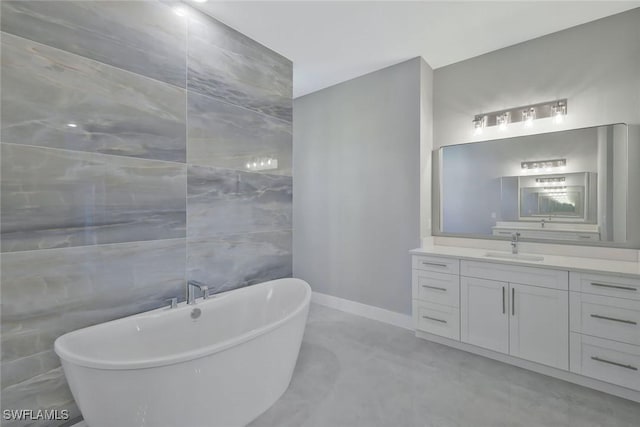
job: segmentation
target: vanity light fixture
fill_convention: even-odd
[[[73,128],[77,128],[77,124],[75,123],[69,123],[68,122],[67,127]]]
[[[558,183],[562,183],[566,181],[566,177],[548,177],[544,178],[537,178],[535,179],[536,183],[552,183],[550,184]]]
[[[507,126],[507,125],[510,121],[510,113],[508,112],[503,112],[503,113],[497,116],[496,119],[497,124],[500,130],[506,130]]]
[[[278,159],[273,157],[261,157],[248,162],[245,165],[247,170],[251,171],[270,170],[278,168]]]
[[[476,115],[473,121],[474,133],[474,135],[478,135],[482,134],[483,130],[486,126],[486,122],[487,116],[480,115]]]
[[[547,102],[528,105],[482,114],[475,115],[472,121],[475,135],[482,133],[482,129],[494,126],[498,126],[502,130],[507,129],[509,123],[523,122],[525,127],[532,127],[535,120],[546,118],[552,118],[555,123],[562,123],[564,117],[567,113],[567,100],[564,99]]]
[[[543,170],[550,171],[555,168],[559,168],[566,167],[567,163],[567,159],[554,159],[550,160],[546,160],[532,161],[521,162],[521,169],[524,171],[534,170],[535,171],[539,171]],[[542,182],[541,180],[537,182]]]
[[[533,121],[535,120],[536,116],[536,109],[533,107],[529,108],[527,108],[522,111],[522,119],[524,122],[524,126],[527,127],[532,127],[533,125]]]
[[[567,109],[566,100],[560,100],[562,101],[557,101],[552,107],[551,106],[553,119],[556,124],[560,124],[564,121],[564,117],[567,113]]]

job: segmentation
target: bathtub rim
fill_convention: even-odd
[[[130,321],[135,318],[155,317],[176,309],[164,307],[136,314],[90,326],[69,332],[57,338],[54,343],[54,351],[63,362],[87,368],[102,370],[126,370],[149,369],[183,363],[213,355],[264,335],[286,323],[299,314],[309,306],[312,292],[310,286],[306,281],[296,278],[282,278],[247,286],[221,293],[207,301],[199,300],[197,304],[193,306],[181,301],[177,308],[186,312],[197,306],[222,300],[235,292],[240,294],[254,290],[253,287],[264,285],[282,280],[293,280],[305,286],[305,294],[299,305],[284,317],[280,319],[223,341],[192,350],[173,353],[166,356],[148,358],[126,361],[112,361],[82,356],[65,348],[64,342],[71,337],[85,333],[91,329],[113,326]]]

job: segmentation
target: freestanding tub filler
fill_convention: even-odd
[[[64,371],[74,397],[88,425],[93,427],[230,427],[246,425],[276,402],[288,387],[299,352],[308,313],[311,291],[307,283],[298,279],[287,278],[275,280],[227,292],[191,305],[182,302],[175,308],[163,308],[75,331],[59,337],[55,343],[55,350],[61,359]]]

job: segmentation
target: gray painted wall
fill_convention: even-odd
[[[68,409],[73,417],[78,414],[52,346],[55,338],[69,331],[158,307],[171,297],[183,298],[186,278],[208,282],[218,291],[292,275],[292,185],[291,62],[216,21],[189,9],[189,15],[182,18],[161,2],[2,2],[1,232],[2,328],[2,409]],[[267,157],[278,160],[278,168],[256,173],[247,169],[247,163]],[[28,425],[57,425],[46,421]],[[4,421],[5,426],[25,425]]]
[[[640,8],[632,10],[499,50],[434,70],[434,148],[455,144],[559,130],[580,128],[615,123],[640,124]],[[563,98],[568,98],[568,114],[562,126],[536,122],[530,131],[517,124],[510,125],[506,132],[488,128],[482,136],[473,136],[471,122],[475,114]],[[636,224],[628,224],[632,240],[637,240],[638,220],[634,217],[627,220]],[[640,145],[637,132],[630,130],[630,144]],[[635,194],[630,194],[630,206],[638,205]],[[639,175],[631,170],[631,179],[640,184]],[[431,188],[425,185],[420,191],[425,195]],[[639,150],[631,148],[630,154],[637,157]]]
[[[434,70],[434,148],[488,138],[487,133],[477,138],[472,135],[472,120],[475,114],[563,98],[568,98],[569,113],[563,126],[554,126],[550,130],[572,129],[616,123],[640,124],[640,12],[638,8],[623,13],[588,23]],[[492,134],[502,138],[524,133],[523,126],[513,124],[508,131]],[[530,132],[541,132],[537,122]]]
[[[419,235],[421,111],[428,112],[430,103],[421,103],[422,84],[430,86],[430,73],[421,67],[428,67],[420,57],[299,98],[294,101],[294,222],[294,275],[307,280],[315,291],[407,314],[411,313],[411,292],[410,259],[406,251],[419,245]]]

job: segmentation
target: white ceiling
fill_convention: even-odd
[[[210,1],[192,4],[212,16],[292,60],[294,65],[294,97],[298,97],[405,60],[421,55],[434,69],[485,53],[640,6],[640,1],[439,1]]]

